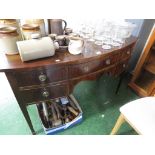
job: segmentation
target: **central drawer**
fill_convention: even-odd
[[[68,84],[66,83],[62,83],[64,84],[51,85],[53,86],[49,85],[46,87],[32,89],[20,90],[19,91],[20,98],[22,98],[22,102],[25,103],[29,103],[42,101],[52,99],[59,97],[65,96],[68,95],[69,90],[68,89]]]
[[[19,86],[24,86],[37,85],[50,83],[60,81],[66,80],[67,78],[67,74],[68,76],[67,71],[68,71],[67,67],[63,66],[60,66],[56,67],[47,67],[34,69],[30,70],[22,71],[18,72],[20,71],[15,72],[14,75],[13,75],[16,81],[18,86],[21,87]]]
[[[115,54],[112,55],[108,56],[107,56],[101,59],[101,58],[84,63],[72,65],[70,65],[68,70],[69,74],[69,78],[74,78],[80,76],[86,75],[87,74],[92,73],[105,68],[115,64],[119,59],[119,53]]]

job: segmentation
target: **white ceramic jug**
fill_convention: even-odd
[[[18,19],[0,19],[0,27],[13,27],[17,28],[17,31],[19,35],[21,41],[23,39],[22,36],[20,27],[19,20]]]
[[[69,43],[68,50],[71,54],[76,55],[82,53],[82,52],[84,45],[84,40],[82,38],[78,37],[70,37],[69,39]]]
[[[20,40],[20,37],[17,31],[17,28],[13,27],[1,27],[0,30],[0,53],[1,51],[8,55],[11,55],[18,54],[18,49],[16,43],[16,42]]]
[[[25,24],[35,24],[39,25],[42,38],[43,37],[47,36],[46,35],[45,28],[45,24],[44,19],[26,19],[25,22]]]
[[[18,40],[17,45],[21,58],[22,61],[26,61],[42,58],[52,56],[55,54],[55,49],[59,48],[58,47],[58,43],[57,45],[55,42],[54,43],[50,37],[42,37],[44,38],[34,39],[27,40],[21,41],[19,41]],[[36,38],[36,37],[37,36],[33,37]]]

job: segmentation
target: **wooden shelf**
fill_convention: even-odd
[[[153,64],[148,64],[145,66],[145,70],[146,70],[151,73],[154,74],[155,74],[155,63]]]
[[[155,50],[155,45],[153,45],[152,49]]]
[[[129,85],[138,95],[143,96],[154,96],[155,94],[155,27],[154,25],[149,36],[147,40],[139,60],[134,71],[134,74]]]
[[[136,79],[135,84],[143,89],[144,91],[149,92],[151,91],[152,86],[155,82],[155,75],[150,73],[151,72],[148,72],[144,70],[143,70],[140,76],[139,77],[138,79],[137,77],[137,81]]]
[[[138,95],[142,97],[145,97],[143,96],[147,97],[148,95],[146,91],[139,86],[134,83],[135,82],[131,82],[127,85],[129,85],[129,87],[133,89],[137,94]]]
[[[144,67],[144,69],[153,74],[155,74],[155,51],[152,51],[147,63]]]

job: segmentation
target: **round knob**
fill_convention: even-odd
[[[88,72],[89,69],[88,66],[85,66],[84,69],[85,72]]]
[[[39,74],[39,79],[42,83],[43,82],[47,79],[46,75],[42,74],[40,76]]]
[[[108,65],[111,63],[110,60],[111,59],[107,59],[105,63]]]
[[[128,56],[130,53],[130,51],[127,51]]]
[[[126,66],[126,64],[123,64],[123,68],[127,67]]]
[[[43,97],[48,97],[49,96],[49,92],[48,91],[44,91],[42,94]]]

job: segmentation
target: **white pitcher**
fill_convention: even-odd
[[[17,28],[13,27],[1,27],[0,30],[0,52],[4,52],[5,54],[10,55],[18,54],[18,49],[16,43],[18,41],[21,39],[17,31]]]
[[[26,19],[25,22],[25,24],[35,24],[39,25],[42,38],[43,37],[47,36],[46,35],[45,28],[45,24],[44,19]]]
[[[20,39],[21,40],[22,40],[22,36],[20,27],[19,20],[17,19],[0,19],[0,27],[13,27],[17,28],[17,31],[19,35]]]
[[[68,50],[71,54],[76,55],[82,53],[82,51],[84,47],[84,40],[82,38],[78,37],[70,37],[69,39],[69,43]]]

